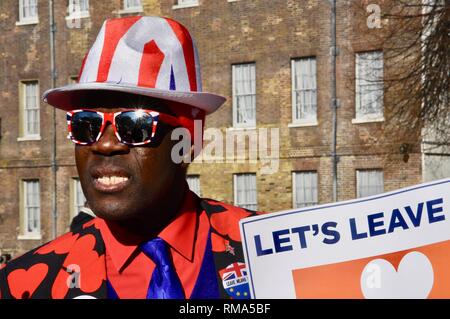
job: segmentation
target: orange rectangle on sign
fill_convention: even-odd
[[[450,298],[450,241],[442,242],[397,252],[366,258],[319,266],[293,270],[292,272],[295,287],[296,297],[300,299],[307,298],[350,298],[354,299],[365,298]]]

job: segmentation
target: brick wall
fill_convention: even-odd
[[[330,22],[328,1],[312,0],[303,1],[287,0],[240,0],[235,2],[201,0],[198,7],[173,10],[174,0],[143,0],[143,6],[145,15],[160,15],[174,18],[187,26],[197,42],[201,59],[204,90],[224,95],[228,100],[222,108],[207,118],[207,128],[218,128],[224,131],[232,126],[231,65],[237,63],[256,62],[257,88],[257,127],[279,128],[280,142],[279,170],[273,174],[261,174],[262,163],[192,163],[188,173],[199,175],[203,196],[233,203],[233,173],[256,172],[259,210],[274,211],[292,208],[292,172],[300,170],[317,170],[319,179],[319,203],[332,202],[332,160],[331,156],[332,132],[332,115],[330,105]],[[1,119],[0,166],[0,249],[16,255],[52,238],[51,223],[52,178],[51,171],[52,108],[42,102],[40,111],[41,123],[41,141],[18,141],[18,84],[20,80],[33,79],[39,80],[41,94],[51,86],[50,71],[48,7],[46,1],[39,1],[39,24],[16,26],[18,19],[17,0],[2,0],[0,4],[0,115]],[[376,40],[383,31],[365,29],[364,17],[353,12],[349,1],[338,1],[337,40],[340,51],[337,61],[338,96],[341,102],[338,112],[337,148],[340,159],[338,166],[338,200],[355,198],[356,168],[380,168],[384,170],[384,187],[386,191],[421,182],[421,156],[417,138],[411,142],[416,146],[406,163],[398,150],[399,142],[385,135],[385,123],[351,124],[355,115],[354,90],[354,52],[378,49]],[[105,18],[120,16],[121,0],[110,1],[90,1],[90,17],[82,20],[81,28],[69,28],[66,21],[65,1],[55,1],[57,86],[67,85],[70,76],[77,75],[83,56],[94,40]],[[291,120],[291,58],[317,56],[318,125],[307,127],[287,127]],[[66,138],[65,113],[57,110],[57,160],[59,165],[57,173],[58,235],[68,230],[70,199],[70,179],[77,176],[73,156],[73,147]],[[17,240],[20,225],[19,212],[19,186],[21,179],[38,178],[41,182],[41,204],[42,240]]]

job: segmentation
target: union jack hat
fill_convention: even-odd
[[[46,91],[43,96],[44,101],[55,107],[65,110],[71,110],[82,107],[83,96],[94,90],[116,91],[147,96],[169,101],[177,102],[196,107],[209,114],[218,109],[225,101],[224,97],[202,91],[199,59],[195,43],[188,30],[178,22],[168,18],[135,16],[105,20],[96,40],[84,59],[80,72],[78,83]]]

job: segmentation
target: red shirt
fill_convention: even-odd
[[[155,265],[145,254],[140,251],[138,245],[143,241],[136,236],[126,231],[115,223],[106,222],[102,218],[98,224],[105,243],[106,253],[106,267],[107,277],[120,299],[145,299]],[[179,214],[158,236],[167,242],[170,248],[175,268],[184,289],[186,298],[189,298],[195,285],[203,259],[209,231],[209,222],[205,211],[197,212],[196,196],[190,191],[186,191]]]

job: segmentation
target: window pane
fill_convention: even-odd
[[[30,0],[26,0],[24,3],[25,11],[24,18],[30,18]]]
[[[37,0],[30,0],[30,17],[37,17]]]
[[[235,186],[234,184],[235,192],[235,205],[248,209],[253,210],[257,210],[257,199],[256,178],[256,174],[235,174],[234,176]]]
[[[20,19],[22,19],[26,17],[26,3],[24,3],[28,0],[20,0],[19,3],[19,9],[20,15]]]
[[[375,52],[361,53],[356,54],[356,117],[380,117],[383,113],[383,54],[380,50]]]
[[[200,181],[199,176],[191,175],[189,176],[187,176],[187,182],[190,190],[197,194],[200,198],[201,196],[200,185]]]
[[[82,207],[84,207],[86,200],[86,199],[82,190],[80,181],[78,179],[77,182],[77,189],[76,187],[77,195],[77,210],[80,211]]]
[[[69,12],[74,13],[84,12],[89,11],[89,1],[87,0],[70,0],[69,5]]]
[[[24,217],[25,227],[25,234],[40,234],[40,198],[39,181],[24,181],[24,206],[23,210],[25,215]]]
[[[23,104],[24,110],[24,123],[25,135],[39,135],[40,132],[39,127],[39,115],[38,86],[37,82],[30,82],[24,84],[24,96],[23,100],[24,106]]]
[[[317,94],[316,71],[316,59],[312,57],[310,58],[302,58],[293,61],[293,69],[292,73],[293,79],[293,94],[294,120],[304,120],[315,121],[317,117]]]
[[[294,175],[294,208],[298,208],[307,206],[318,205],[318,189],[317,185],[318,181],[317,176],[317,172],[295,172]]]
[[[357,197],[359,198],[378,194],[384,192],[383,170],[357,170]]]
[[[233,65],[233,85],[234,89],[233,94],[233,112],[235,116],[234,120],[236,124],[249,124],[254,125],[256,121],[256,83],[255,64],[244,64],[240,65]]]
[[[139,0],[125,0],[124,3],[124,7],[125,9],[140,8],[141,6],[141,1]]]
[[[73,193],[72,197],[73,199],[73,216],[76,216],[85,205],[86,199],[82,190],[81,185],[81,184],[78,178],[74,178],[73,181],[73,185],[72,189]]]
[[[81,11],[88,11],[89,9],[89,4],[88,0],[80,0],[81,2]]]

